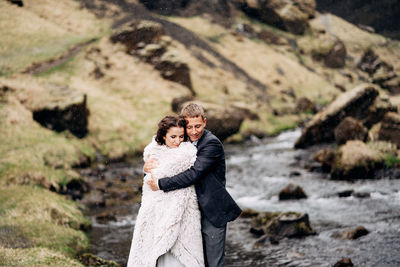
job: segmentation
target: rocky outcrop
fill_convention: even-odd
[[[108,260],[103,259],[91,253],[84,253],[78,257],[79,261],[86,266],[95,266],[114,267],[120,267],[120,265],[114,261]]]
[[[344,239],[353,240],[360,238],[360,237],[368,234],[369,232],[366,228],[362,226],[359,226],[355,228],[341,232],[337,232],[333,234],[333,237],[336,238]]]
[[[400,115],[399,113],[389,112],[384,117],[381,123],[381,125],[378,137],[380,141],[381,140],[389,141],[392,143],[396,144],[399,149],[400,147]]]
[[[376,84],[393,94],[397,94],[400,93],[400,78],[398,74],[394,72],[394,68],[386,62],[382,61],[379,57],[373,50],[369,49],[369,50],[365,51],[363,55],[357,64],[357,67],[361,70],[367,73],[370,78],[371,82]]]
[[[280,191],[279,196],[279,200],[285,200],[298,199],[307,198],[307,196],[304,191],[300,186],[290,183],[285,188]]]
[[[350,116],[363,122],[366,118],[368,114],[366,111],[370,108],[376,98],[379,94],[378,90],[372,86],[368,85],[361,85],[354,89],[342,94],[325,109],[315,115],[311,121],[306,125],[302,132],[302,134],[295,144],[295,148],[304,148],[318,143],[327,142],[332,142],[334,139],[334,130],[344,118]]]
[[[156,43],[160,40],[162,35],[164,34],[162,25],[158,23],[151,21],[144,20],[134,21],[135,22],[128,23],[120,27],[116,32],[111,35],[110,40],[114,43],[121,43],[125,45],[128,53],[134,50],[140,45],[147,44]]]
[[[334,132],[335,140],[337,144],[344,144],[349,140],[357,140],[366,141],[368,134],[368,129],[360,122],[356,120],[351,117],[345,117],[335,129]]]
[[[179,83],[187,87],[191,91],[194,96],[195,92],[193,91],[190,75],[190,69],[188,65],[180,59],[176,53],[170,51],[163,54],[158,62],[156,63],[155,68],[160,71],[163,78]]]
[[[84,137],[88,132],[88,121],[89,111],[87,107],[87,99],[86,95],[73,90],[66,86],[61,86],[53,84],[47,84],[47,91],[48,95],[42,98],[41,101],[36,101],[31,107],[33,114],[33,119],[39,123],[44,127],[51,129],[58,132],[68,130],[77,137]]]
[[[127,54],[134,55],[151,64],[158,70],[163,78],[183,85],[189,89],[192,95],[195,95],[192,85],[189,66],[179,56],[176,51],[168,49],[172,39],[168,36],[163,35],[164,33],[163,27],[160,23],[144,20],[138,20],[121,26],[110,38],[111,42],[116,43],[121,43],[125,45]]]
[[[254,231],[278,238],[288,237],[289,238],[296,238],[305,236],[315,234],[310,225],[309,219],[307,214],[298,213],[294,212],[277,212],[273,213],[269,212],[263,212],[252,218],[251,229]]]
[[[327,34],[317,35],[318,37],[307,43],[301,44],[300,45],[304,51],[310,51],[311,55],[313,59],[318,61],[322,61],[326,67],[333,68],[341,68],[345,66],[345,62],[347,54],[346,46],[338,37],[325,33]]]
[[[249,0],[245,0],[241,1],[233,1],[237,6],[250,16],[254,17],[266,23],[290,32],[296,34],[303,34],[308,26],[308,19],[314,15],[315,9],[315,1],[311,0],[305,1],[298,0],[294,1],[290,1],[275,0],[271,1],[259,0],[255,1]]]

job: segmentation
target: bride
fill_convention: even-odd
[[[152,191],[146,181],[175,175],[191,167],[195,163],[197,150],[190,142],[186,142],[187,138],[184,119],[177,116],[167,116],[159,122],[157,133],[150,144],[144,148],[144,160],[151,158],[157,158],[159,166],[144,177],[142,201],[138,214],[136,222],[127,267],[155,267],[189,267],[204,266],[204,261],[201,231],[201,218],[196,194],[193,186],[165,193],[161,190]]]

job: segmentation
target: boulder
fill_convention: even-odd
[[[190,75],[190,69],[187,63],[183,62],[178,56],[175,51],[168,51],[163,54],[157,63],[156,62],[155,68],[160,71],[163,78],[169,80],[176,82],[181,84],[189,89],[194,96],[195,94],[192,85]]]
[[[152,43],[147,45],[142,48],[137,50],[136,53],[138,55],[146,61],[146,62],[151,63],[154,59],[158,59],[159,58],[166,52],[166,48],[164,47],[160,44],[156,44]]]
[[[337,232],[332,235],[335,238],[353,240],[357,239],[360,237],[368,234],[369,232],[366,228],[362,226],[358,226],[358,227],[348,230],[341,232]]]
[[[232,107],[227,108],[223,109],[224,108],[218,108],[210,106],[203,106],[205,110],[207,119],[207,128],[222,141],[234,134],[240,131],[240,127],[246,116],[246,114],[239,109]]]
[[[351,117],[345,117],[335,129],[334,132],[335,140],[337,144],[344,144],[349,140],[357,140],[366,141],[368,134],[368,129],[360,122]]]
[[[331,179],[343,179],[350,180],[366,178],[373,178],[373,176],[375,169],[383,167],[384,157],[381,152],[376,149],[372,148],[361,141],[357,140],[351,140],[353,141],[348,141],[345,145],[341,146],[336,154],[335,161],[332,167],[331,174]]]
[[[121,43],[125,45],[128,52],[136,49],[144,44],[158,43],[160,40],[164,32],[161,24],[156,22],[145,20],[139,20],[125,24],[117,29],[115,33],[112,34],[110,38],[111,42],[116,43]]]
[[[343,258],[337,262],[332,266],[334,267],[350,267],[354,266],[350,258]]]
[[[43,95],[30,107],[33,113],[33,119],[39,123],[44,127],[51,129],[58,132],[68,130],[76,136],[82,138],[88,133],[88,121],[89,111],[87,107],[87,95],[73,90],[68,87],[54,84],[48,84],[45,91],[47,95]]]
[[[389,80],[383,81],[380,85],[383,89],[387,90],[390,94],[395,95],[400,94],[400,76],[396,76]]]
[[[385,68],[390,68],[388,64],[387,63],[382,61],[375,53],[372,49],[367,49],[364,53],[360,60],[358,61],[357,66],[360,70],[364,71],[372,77],[373,75],[377,70],[383,66],[385,66]]]
[[[314,155],[313,159],[321,164],[322,168],[323,171],[328,172],[330,171],[333,164],[334,164],[335,158],[335,153],[332,148],[325,148],[320,150]]]
[[[238,7],[250,16],[254,17],[266,23],[290,32],[296,34],[303,34],[308,25],[309,13],[312,13],[312,7],[305,2],[312,2],[310,1],[297,1],[293,2],[277,0],[272,0],[268,1],[262,0],[260,1],[248,0],[242,1],[234,1]]]
[[[286,237],[291,238],[297,238],[309,235],[315,234],[310,225],[309,221],[308,214],[305,214],[293,212],[263,212],[259,213],[257,217],[253,217],[251,227],[254,230],[262,231],[265,234],[278,238],[282,238]]]
[[[311,54],[313,58],[318,61],[323,61],[326,66],[332,68],[340,68],[344,67],[347,54],[347,51],[344,43],[340,39],[335,36],[328,34],[322,34],[324,35],[319,35],[319,37],[312,40],[310,44],[306,43],[302,45],[304,50],[309,50],[309,47],[304,47],[310,45],[311,47]]]
[[[334,130],[344,118],[350,116],[356,119],[363,121],[367,115],[365,111],[373,104],[375,99],[379,94],[378,90],[374,87],[369,85],[361,85],[351,90],[342,94],[323,110],[315,115],[311,121],[304,127],[302,134],[297,140],[295,144],[295,148],[305,148],[323,142],[332,142],[334,139]]]
[[[370,128],[374,125],[380,122],[384,117],[386,113],[391,112],[397,112],[398,108],[394,105],[391,102],[389,98],[382,96],[380,96],[375,99],[374,103],[370,106],[366,112],[367,116],[363,121],[364,126],[368,128]]]
[[[279,240],[276,237],[266,234],[264,235],[263,235],[256,240],[253,246],[255,248],[263,247],[267,245],[277,245],[279,244]]]
[[[307,198],[307,196],[304,191],[300,186],[290,183],[285,188],[280,191],[279,196],[279,200],[283,200],[298,199]]]
[[[396,144],[399,149],[400,147],[400,115],[399,113],[389,112],[384,117],[381,123],[380,132],[379,130],[378,139],[381,140],[385,140],[390,142]]]
[[[317,8],[316,0],[294,0],[294,5],[301,11],[309,17],[307,18],[314,18],[316,13],[316,6]]]

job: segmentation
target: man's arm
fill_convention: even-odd
[[[160,189],[166,192],[187,187],[193,184],[200,179],[207,173],[223,158],[224,152],[222,144],[220,143],[218,139],[212,139],[207,142],[207,144],[198,152],[196,160],[193,166],[187,170],[174,176],[170,177],[163,178],[158,180],[158,185]]]

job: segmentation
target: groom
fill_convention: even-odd
[[[223,146],[219,139],[209,131],[205,129],[206,121],[203,108],[195,103],[189,103],[182,109],[181,114],[185,119],[186,123],[186,131],[190,140],[197,148],[197,157],[193,167],[172,177],[163,178],[158,180],[158,184],[154,179],[147,182],[154,191],[161,189],[165,192],[187,187],[194,184],[201,212],[201,221],[203,244],[206,266],[213,267],[217,267],[225,266],[225,246],[226,228],[227,222],[235,220],[240,214],[241,210],[229,194],[225,188],[226,180],[225,175],[226,169],[225,162],[225,158]],[[150,160],[145,163],[144,171],[148,173],[154,168],[157,163],[155,160]]]

